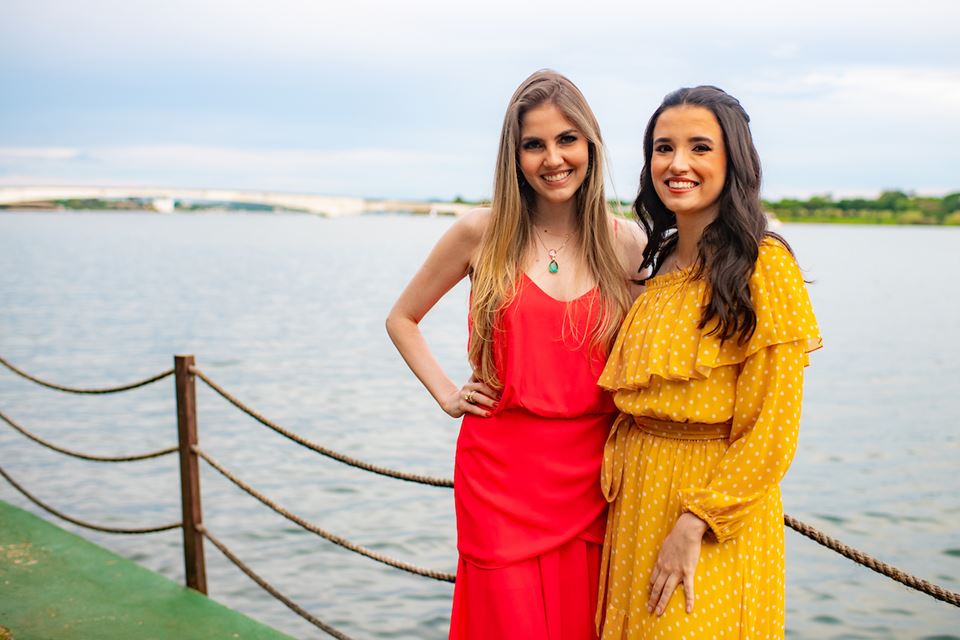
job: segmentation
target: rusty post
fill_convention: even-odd
[[[207,593],[203,539],[202,535],[197,528],[202,522],[200,483],[198,457],[191,447],[198,443],[195,376],[191,371],[195,360],[193,355],[175,355],[175,379],[177,406],[181,487],[182,521],[186,583],[188,587],[205,594]]]

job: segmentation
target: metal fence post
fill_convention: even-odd
[[[175,355],[175,379],[177,406],[181,486],[182,524],[186,581],[187,586],[202,593],[207,593],[203,538],[197,528],[202,522],[200,483],[198,457],[191,448],[198,443],[195,376],[190,370],[195,360],[193,355]]]

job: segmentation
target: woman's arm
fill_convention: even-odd
[[[797,446],[806,344],[799,342],[769,346],[748,357],[743,365],[738,379],[730,445],[714,471],[712,480],[704,487],[694,487],[680,491],[683,513],[661,547],[651,580],[648,610],[662,614],[676,587],[683,582],[688,613],[693,607],[695,573],[703,536],[709,528],[720,542],[735,538],[771,490],[779,485],[791,462]]]
[[[395,303],[386,320],[387,332],[406,363],[446,413],[455,418],[467,413],[488,416],[487,408],[495,403],[498,395],[489,387],[473,378],[461,388],[448,377],[432,354],[419,328],[419,323],[429,310],[452,288],[470,272],[477,256],[489,215],[489,210],[474,210],[455,222],[437,243],[423,264]],[[472,392],[472,403],[465,398]]]
[[[793,256],[779,242],[765,242],[761,247],[755,271],[750,280],[751,296],[757,315],[757,328],[749,343],[743,346],[745,357],[738,374],[729,446],[706,485],[682,490],[680,496],[683,513],[662,546],[648,604],[661,613],[678,582],[682,581],[687,598],[687,611],[692,610],[694,573],[703,533],[709,528],[720,542],[735,538],[771,492],[778,486],[791,463],[797,444],[801,407],[804,368],[808,361],[807,353],[821,345],[819,332],[802,276]]]
[[[806,358],[806,344],[799,342],[769,346],[747,358],[739,374],[730,446],[717,466],[711,481],[705,487],[693,487],[681,491],[681,501],[685,509],[701,517],[721,542],[736,537],[770,491],[778,486],[791,463],[796,449],[800,420],[804,366]]]
[[[796,447],[800,417],[804,366],[809,362],[807,353],[821,346],[819,331],[802,275],[796,261],[783,245],[775,241],[764,241],[750,283],[750,294],[757,316],[756,330],[748,343],[742,347],[746,356],[739,370],[729,447],[706,486],[689,488],[680,492],[684,508],[705,520],[721,542],[737,536],[742,528],[770,491],[777,486],[789,467]]]

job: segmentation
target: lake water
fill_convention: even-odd
[[[334,219],[297,215],[204,214],[198,215],[25,213],[0,215],[0,355],[36,375],[66,384],[94,387],[138,379],[170,367],[174,353],[194,353],[201,369],[268,417],[327,446],[375,463],[450,478],[458,424],[441,412],[407,369],[382,330],[384,317],[396,296],[451,220],[395,215]],[[806,271],[825,343],[808,368],[800,450],[783,486],[786,511],[867,552],[956,592],[960,587],[960,229],[786,225],[782,228]],[[451,572],[456,565],[452,492],[365,474],[314,454],[268,431],[198,384],[200,444],[257,488],[311,521],[378,551],[423,566]],[[311,612],[356,638],[440,639],[445,637],[453,586],[404,573],[342,550],[270,512],[201,463],[206,526],[266,578]],[[788,636],[792,638],[960,638],[960,610],[889,581],[788,530]],[[77,517],[118,526],[139,526],[180,520],[177,458],[108,465],[69,459],[39,447],[0,423],[0,465],[43,500]],[[177,441],[173,380],[117,396],[79,397],[48,391],[0,369],[0,410],[46,438],[88,452],[119,454],[169,446]],[[268,596],[207,544],[210,596],[296,637],[326,637]],[[466,289],[462,284],[427,316],[423,329],[437,357],[455,379],[465,379]],[[131,537],[100,534],[60,524],[180,582],[184,580],[179,531]],[[39,512],[5,483],[0,483],[0,499]]]

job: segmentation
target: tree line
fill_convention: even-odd
[[[960,192],[952,193],[942,197],[920,196],[899,191],[892,190],[883,192],[876,198],[847,198],[835,200],[829,195],[814,196],[806,200],[787,198],[774,201],[764,200],[763,204],[766,210],[781,221],[788,222],[890,224],[947,225],[960,226]]]

